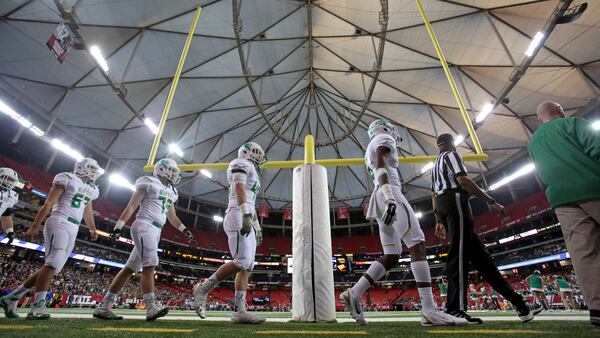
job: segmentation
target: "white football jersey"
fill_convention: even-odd
[[[385,147],[390,149],[389,156],[387,158],[386,168],[388,172],[388,181],[392,186],[401,187],[401,183],[398,172],[398,153],[395,139],[391,136],[386,134],[379,134],[374,136],[368,144],[365,156],[365,161],[367,169],[367,172],[373,180],[375,186],[379,186],[379,181],[373,176],[376,170],[377,150],[380,147]]]
[[[6,211],[6,210],[11,208],[18,203],[18,195],[15,191],[6,189],[1,189],[0,187],[0,215],[3,215]]]
[[[247,203],[254,207],[256,198],[261,188],[259,177],[254,164],[247,160],[238,158],[231,161],[227,170],[227,178],[229,186],[229,208],[238,206],[235,192],[232,174],[237,173],[241,173],[246,175],[246,182],[245,186],[246,198]]]
[[[84,182],[74,174],[69,172],[64,172],[56,175],[53,181],[53,185],[61,186],[64,187],[64,192],[53,207],[52,212],[53,215],[59,215],[68,219],[73,223],[81,223],[83,216],[84,210],[88,203],[98,198],[99,194],[99,189],[93,182]]]
[[[139,210],[135,218],[137,219],[160,223],[161,228],[166,222],[166,217],[168,212],[171,207],[178,199],[178,193],[175,187],[169,184],[168,186],[163,185],[159,178],[152,176],[145,176],[138,178],[135,184],[136,189],[142,189],[146,191],[146,195],[140,205]]]

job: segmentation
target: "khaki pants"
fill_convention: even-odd
[[[590,200],[567,205],[563,205],[555,208],[556,214],[561,224],[561,227],[572,262],[586,303],[590,309],[600,310],[600,283],[597,282],[600,275],[600,200]]]

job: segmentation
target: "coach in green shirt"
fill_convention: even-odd
[[[537,115],[542,124],[532,136],[529,146],[529,154],[535,165],[539,176],[546,187],[546,195],[560,222],[565,241],[586,302],[590,310],[591,323],[600,327],[600,283],[596,282],[600,274],[600,131],[594,130],[589,122],[584,119],[575,117],[566,117],[562,108],[558,103],[547,101],[537,106]]]

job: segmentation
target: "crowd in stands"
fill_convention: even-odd
[[[50,307],[92,307],[100,302],[117,270],[109,267],[91,268],[83,263],[69,261],[60,275],[54,279],[47,300]],[[379,311],[402,310],[407,311],[420,309],[419,298],[416,288],[408,281],[407,283],[396,283],[392,286],[383,286],[369,290],[364,298],[365,308],[370,311]],[[30,258],[14,259],[7,255],[0,255],[0,296],[6,294],[18,286],[24,277],[30,275],[43,264],[41,256],[27,256]],[[287,289],[259,290],[254,289],[248,292],[247,299],[249,308],[255,311],[289,311],[291,307],[291,291]],[[156,288],[157,298],[174,309],[193,310],[192,283],[158,280]],[[499,295],[495,294],[487,283],[483,282],[475,275],[470,275],[474,297],[469,298],[469,308],[479,310],[510,310],[511,306]],[[543,274],[548,301],[557,308],[562,305],[554,279],[556,273],[568,280],[573,287],[575,301],[580,308],[584,306],[576,278],[568,267],[558,272],[554,271]],[[120,294],[115,308],[143,308],[144,304],[140,296],[138,277],[133,277]],[[209,296],[208,309],[215,311],[232,311],[233,290],[225,287],[217,290]],[[530,299],[533,297],[525,280],[526,275],[518,272],[506,278],[518,292]],[[434,287],[439,306],[444,306],[444,300],[440,296],[438,287]],[[26,295],[21,301],[21,306],[27,306],[31,300],[30,295]],[[336,293],[336,308],[341,311],[343,306],[337,299],[337,295],[342,291],[341,287]],[[255,303],[255,298],[263,301]]]

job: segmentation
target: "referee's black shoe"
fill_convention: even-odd
[[[534,317],[534,316],[538,314],[543,310],[543,306],[539,303],[530,303],[526,302],[525,307],[521,309],[516,309],[519,317],[523,324],[524,323],[531,321]]]
[[[482,324],[483,320],[481,318],[473,317],[469,316],[465,311],[457,310],[456,311],[452,311],[446,312],[454,317],[463,318],[471,325],[472,324]]]

